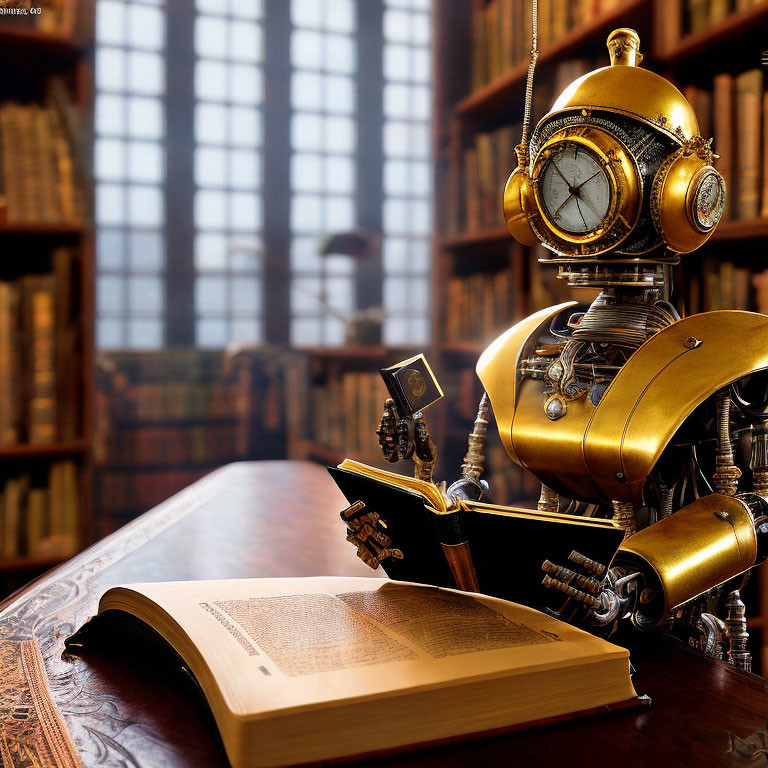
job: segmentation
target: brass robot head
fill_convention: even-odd
[[[508,180],[504,194],[504,214],[510,233],[526,246],[540,242],[560,256],[580,263],[610,260],[659,262],[669,260],[669,255],[694,251],[710,237],[721,217],[726,184],[714,166],[710,142],[700,136],[696,115],[681,93],[666,79],[640,67],[639,35],[632,29],[617,29],[607,38],[611,65],[586,74],[569,85],[534,129],[529,146],[517,146],[518,166]]]

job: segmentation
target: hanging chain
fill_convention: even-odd
[[[525,92],[525,102],[523,119],[521,144],[527,154],[528,148],[533,92],[533,80],[536,63],[539,55],[538,44],[538,0],[532,0],[532,42],[530,62],[528,69]]]

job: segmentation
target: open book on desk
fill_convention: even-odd
[[[628,651],[532,609],[484,596],[372,578],[319,577],[298,579],[252,579],[135,584],[110,588],[100,600],[99,613],[66,642],[70,652],[117,652],[117,641],[137,631],[170,646],[183,660],[208,700],[233,768],[267,768],[354,756],[369,756],[416,744],[429,744],[558,719],[647,704],[648,699],[638,699],[630,679]]]
[[[374,512],[383,523],[376,533],[386,535],[387,547],[397,555],[383,558],[380,564],[390,578],[479,592],[537,608],[559,609],[565,600],[563,594],[543,587],[542,563],[546,560],[573,568],[569,558],[573,551],[608,567],[623,540],[624,531],[610,520],[582,517],[466,501],[448,507],[444,496],[436,485],[411,477],[403,476],[347,459],[336,468],[329,467],[329,472],[350,504],[362,500],[368,512]]]

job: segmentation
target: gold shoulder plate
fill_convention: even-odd
[[[594,413],[584,436],[584,458],[589,473],[606,498],[640,503],[644,483],[671,438],[694,409],[723,386],[768,366],[768,316],[744,311],[724,310],[702,313],[676,322],[652,337],[631,356],[606,391]]]
[[[510,458],[517,463],[521,464],[513,449],[511,429],[516,405],[516,393],[518,382],[517,370],[519,360],[528,340],[540,331],[544,326],[548,327],[554,317],[564,309],[577,303],[570,301],[541,310],[529,316],[506,331],[488,346],[479,358],[476,368],[477,374],[489,396],[502,442]]]

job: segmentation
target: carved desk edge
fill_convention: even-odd
[[[3,705],[0,709],[0,765],[32,764],[53,768],[77,768],[82,765],[115,766],[140,765],[127,746],[121,743],[121,736],[131,725],[130,718],[121,715],[121,702],[103,692],[90,689],[86,661],[70,657],[63,658],[64,639],[94,612],[102,587],[94,591],[101,573],[232,486],[242,473],[253,474],[254,463],[235,463],[218,469],[5,599],[0,606],[0,686],[3,690]],[[62,722],[62,716],[70,727],[69,735]],[[260,462],[263,469],[270,462]]]

